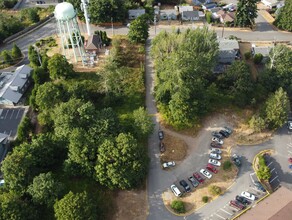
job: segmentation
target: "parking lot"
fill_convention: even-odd
[[[22,118],[25,111],[25,108],[21,108],[20,107],[16,108],[4,108],[0,109],[0,133],[3,133],[9,135],[10,138],[14,138],[17,132],[17,128]]]
[[[229,203],[224,203],[226,204],[222,204],[222,207],[211,214],[210,217],[203,219],[206,220],[222,220],[222,219],[226,220],[231,219],[243,211],[229,205]],[[250,206],[254,206],[257,200],[258,200],[264,196],[266,195],[266,193],[259,190],[252,184],[252,180],[249,188],[241,190],[243,191],[247,191],[253,194],[257,197],[256,201],[253,201],[250,205],[245,208],[247,208]],[[238,194],[239,196],[241,192],[238,192]]]
[[[269,182],[274,192],[280,185],[280,182],[277,169],[275,165],[276,165],[275,160],[274,158],[268,155],[263,156],[265,157],[266,163],[269,168],[270,168],[271,178],[270,177]]]

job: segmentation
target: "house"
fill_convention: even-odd
[[[128,10],[128,15],[130,20],[131,20],[135,19],[141,15],[145,14],[145,9],[130,9],[132,10]]]
[[[205,3],[207,4],[202,5],[202,9],[205,10],[207,10],[217,7],[217,3],[211,2],[209,3]]]
[[[271,50],[274,47],[270,46],[257,46],[253,44],[252,43],[252,48],[251,50],[252,56],[255,56],[255,54],[261,54],[263,55],[263,59],[262,61],[263,63],[267,62],[269,58],[269,54]]]
[[[176,20],[177,18],[177,11],[173,9],[167,9],[169,10],[165,9],[167,10],[161,10],[160,13],[160,19],[163,20]]]
[[[209,0],[193,0],[192,3],[196,6],[200,6],[209,2],[206,2]],[[209,1],[210,3],[210,0]]]
[[[9,140],[8,141],[9,136],[7,134],[1,133],[0,134],[0,165],[1,163],[5,157],[6,156],[8,144]]]
[[[15,72],[14,73],[8,72],[2,73],[0,76],[0,104],[11,105],[13,105],[18,104],[24,93],[30,84],[31,82],[31,72],[33,69],[26,65],[22,65],[22,66],[16,68]]]
[[[197,11],[183,11],[182,14],[182,20],[187,21],[196,21],[200,19],[199,16],[199,12]]]
[[[181,12],[188,11],[194,11],[194,10],[193,6],[178,6],[178,10],[181,15],[183,13]]]
[[[221,23],[233,23],[235,19],[235,13],[233,12],[229,12],[221,14],[220,13],[219,18]]]
[[[271,194],[261,202],[259,203],[251,209],[250,209],[238,218],[240,220],[286,220],[291,219],[292,207],[292,192],[288,189],[283,186],[281,186],[281,187]]]
[[[95,54],[99,52],[99,51],[102,47],[102,41],[100,35],[96,34],[89,36],[87,41],[85,41],[85,50],[88,52],[95,53]]]
[[[217,7],[215,8],[209,9],[208,12],[209,10],[212,14],[212,18],[215,19],[219,19],[221,14],[223,14],[226,12],[224,11],[219,7]]]
[[[271,8],[276,7],[279,2],[278,0],[261,0],[261,1],[263,4],[271,9]]]
[[[218,39],[219,45],[219,58],[218,62],[221,63],[231,63],[236,59],[239,57],[239,45],[238,41],[234,40],[224,39]]]

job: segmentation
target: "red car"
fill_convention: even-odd
[[[288,162],[291,163],[292,163],[292,158],[288,158]]]
[[[215,142],[211,142],[210,146],[213,148],[222,148],[223,146]]]
[[[204,180],[199,173],[196,172],[192,175],[201,183],[205,182],[204,181]]]
[[[206,169],[216,174],[217,172],[218,174],[218,170],[211,164],[207,164]]]
[[[244,205],[239,202],[235,200],[231,200],[229,203],[229,205],[236,208],[240,210],[242,210],[246,207]]]

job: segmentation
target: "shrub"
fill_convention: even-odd
[[[226,171],[231,170],[232,164],[230,160],[228,160],[224,162],[223,165],[223,170]]]
[[[263,55],[259,53],[260,54],[255,54],[254,58],[253,59],[254,63],[256,64],[260,64],[261,63],[263,59]]]
[[[249,60],[251,57],[251,52],[246,52],[244,55],[246,60]]]
[[[175,212],[180,213],[185,213],[185,207],[183,202],[179,200],[174,200],[173,202],[172,200],[171,207]]]
[[[206,20],[209,25],[212,21],[212,13],[208,11],[205,16],[206,16]]]
[[[266,164],[265,161],[265,157],[264,159],[263,155],[259,155],[258,157],[259,167],[258,171],[256,173],[259,179],[264,180],[269,180],[271,176],[270,169]]]
[[[215,196],[216,195],[220,195],[222,191],[221,188],[215,185],[212,185],[208,187],[210,193]]]
[[[206,203],[208,202],[209,198],[208,196],[203,196],[202,199],[203,202]]]

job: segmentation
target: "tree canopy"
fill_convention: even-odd
[[[73,65],[68,63],[68,62],[64,56],[60,54],[55,54],[49,59],[48,64],[48,68],[50,76],[50,77],[52,80],[61,79],[66,79],[70,77],[74,74]]]
[[[276,18],[275,22],[276,26],[280,28],[288,31],[292,31],[292,15],[291,17],[292,11],[292,1],[290,0],[286,0],[285,3],[284,8],[283,6],[280,10],[280,12]]]
[[[235,24],[236,26],[245,27],[251,27],[255,22],[255,18],[257,18],[257,0],[239,0],[237,4],[237,9],[236,13]]]
[[[148,30],[149,30],[149,26],[147,18],[147,15],[146,14],[140,16],[133,21],[131,22],[130,29],[128,35],[130,41],[134,43],[145,43],[149,35]]]

